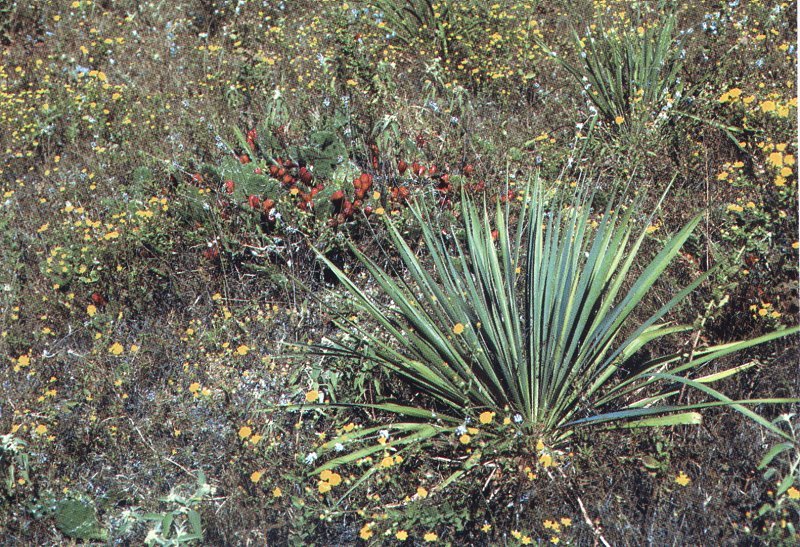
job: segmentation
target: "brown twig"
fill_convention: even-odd
[[[606,540],[602,534],[601,527],[595,525],[589,516],[579,496],[577,500],[583,516],[585,521],[591,528],[596,539],[595,544],[596,546],[598,540],[606,547],[611,547],[610,543]]]

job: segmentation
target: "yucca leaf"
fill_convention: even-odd
[[[687,378],[663,373],[653,373],[652,377],[666,379],[684,384],[692,387],[713,397],[728,407],[736,410],[770,431],[786,439],[791,439],[791,436],[761,416],[745,407],[744,404],[795,404],[800,402],[800,398],[779,398],[757,399],[734,401],[723,394],[701,383],[691,380]]]
[[[429,439],[441,433],[441,429],[428,424],[420,423],[404,424],[403,430],[412,431],[407,435],[394,439],[383,444],[374,444],[330,460],[313,470],[310,474],[315,475],[327,469],[332,469],[372,455],[378,452],[382,452],[398,446],[415,443]],[[398,429],[397,424],[393,424],[393,429]]]
[[[697,425],[702,423],[702,415],[698,412],[683,412],[668,415],[622,423],[620,427],[626,428],[649,427],[663,427],[681,425]]]

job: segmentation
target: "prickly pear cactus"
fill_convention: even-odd
[[[312,133],[309,138],[309,145],[301,148],[298,151],[299,158],[308,164],[313,165],[315,176],[321,179],[328,179],[332,174],[335,168],[347,159],[347,150],[342,142],[334,131],[323,130]]]
[[[87,503],[77,500],[63,500],[58,503],[55,515],[57,528],[66,536],[78,539],[89,540],[105,540],[107,536],[106,531],[102,529],[95,513],[94,507]]]

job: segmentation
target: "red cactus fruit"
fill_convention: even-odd
[[[103,307],[107,304],[107,300],[102,294],[98,292],[93,292],[90,298],[93,304],[99,307]]]
[[[396,187],[391,190],[392,197],[395,201],[404,202],[407,200],[410,195],[410,190],[406,187]]]
[[[353,204],[349,201],[345,199],[344,202],[342,209],[342,214],[343,214],[345,218],[350,218],[353,214],[354,211]]]
[[[306,167],[301,167],[298,172],[300,180],[307,185],[311,183],[313,178],[312,173],[305,168]]]
[[[255,128],[252,129],[251,129],[247,132],[246,139],[247,143],[251,150],[255,150],[256,146],[255,142],[257,138],[257,132]]]

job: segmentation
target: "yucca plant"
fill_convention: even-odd
[[[448,42],[446,24],[450,14],[450,0],[443,0],[438,3],[431,0],[407,0],[398,2],[394,0],[374,0],[371,4],[382,16],[386,25],[403,44],[410,46],[417,46],[422,43],[431,43],[441,55],[446,57],[448,53]]]
[[[585,91],[590,101],[606,121],[626,133],[636,134],[647,128],[656,128],[671,117],[673,103],[679,99],[683,91],[683,85],[679,76],[683,65],[681,45],[676,38],[677,18],[675,12],[668,12],[655,22],[650,24],[643,22],[628,29],[608,28],[600,24],[593,31],[587,26],[583,37],[573,30],[573,40],[580,59],[576,65],[551,52],[559,63],[570,73]]]
[[[444,60],[454,57],[458,51],[475,43],[480,37],[488,36],[484,28],[488,16],[487,5],[481,2],[445,0],[372,0],[368,4],[380,15],[379,22],[393,33],[393,37],[404,45],[414,49],[422,47],[432,47],[434,53]]]
[[[631,325],[632,315],[698,224],[699,215],[673,236],[634,278],[631,274],[643,261],[641,250],[647,231],[638,206],[614,199],[602,210],[593,210],[593,192],[583,189],[571,200],[548,199],[540,182],[532,182],[519,206],[478,204],[470,195],[462,193],[459,232],[444,230],[422,206],[410,207],[425,244],[415,252],[393,221],[387,221],[388,233],[404,268],[393,275],[353,246],[352,251],[367,270],[382,298],[377,299],[321,255],[370,321],[342,318],[339,325],[351,336],[313,347],[313,353],[347,359],[365,359],[394,373],[424,395],[417,404],[391,402],[369,406],[402,417],[399,421],[345,434],[325,446],[343,445],[373,436],[381,429],[393,429],[390,442],[347,452],[318,468],[323,470],[387,449],[398,449],[464,427],[465,421],[487,411],[516,417],[517,427],[535,442],[544,438],[550,447],[563,444],[578,427],[662,426],[700,423],[700,409],[722,405],[736,409],[782,436],[780,430],[746,407],[754,404],[790,402],[786,399],[730,400],[709,385],[750,367],[746,364],[711,374],[701,374],[704,364],[731,353],[799,331],[795,328],[773,333],[755,339],[704,349],[687,356],[677,353],[647,360],[633,359],[645,345],[662,337],[692,328],[664,322],[664,316],[706,278],[702,276],[680,291],[643,323]],[[704,403],[679,403],[676,396],[686,385],[708,395]]]

